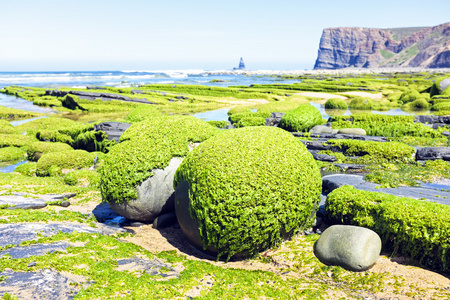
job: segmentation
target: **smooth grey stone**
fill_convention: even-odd
[[[44,244],[35,244],[27,246],[21,247],[14,247],[0,252],[0,257],[6,254],[11,255],[13,259],[26,258],[33,256],[40,256],[45,255],[50,252],[51,253],[57,251],[64,251],[66,248],[71,247],[71,244],[64,242],[56,242],[58,243]]]
[[[177,221],[176,213],[174,212],[172,213],[162,214],[153,221],[153,227],[157,229],[162,228],[168,227],[174,225]]]
[[[329,126],[323,125],[317,125],[313,127],[309,130],[309,133],[317,134],[322,133],[333,133],[333,129]]]
[[[18,245],[24,241],[33,240],[37,238],[37,233],[39,233],[43,236],[51,236],[59,232],[68,233],[72,233],[73,231],[89,233],[96,233],[108,235],[126,232],[124,229],[108,226],[98,223],[96,228],[84,224],[60,223],[43,224],[41,223],[16,223],[12,224],[0,224],[0,246],[11,245]]]
[[[416,152],[416,160],[434,160],[441,159],[445,156],[450,155],[450,147],[425,147],[423,148],[418,148]]]
[[[366,135],[366,131],[364,129],[358,128],[341,128],[343,129],[339,129],[338,134],[343,134],[360,135],[364,136]]]
[[[174,211],[174,192],[173,181],[175,172],[181,163],[183,158],[173,157],[166,169],[155,169],[150,172],[154,174],[136,187],[138,195],[137,199],[133,199],[122,203],[110,202],[110,207],[120,215],[126,217],[127,219],[147,222],[151,222],[157,217],[163,213],[172,212]]]
[[[276,118],[281,120],[281,119],[285,114],[286,113],[278,112],[272,112],[270,117],[272,118]]]
[[[26,197],[20,196],[0,196],[0,205],[8,205],[7,209],[38,209],[43,208],[47,206],[46,200]]]
[[[385,193],[400,197],[405,197],[417,199],[423,199],[441,204],[450,205],[450,192],[424,187],[412,187],[402,186],[395,188],[376,188],[381,185],[364,181],[364,177],[360,175],[344,174],[334,174],[332,175],[327,175],[322,177],[322,191],[327,194],[335,189],[345,185],[351,185],[358,189],[368,191]]]
[[[69,279],[54,271],[47,269],[46,269],[35,272],[23,272],[5,271],[0,273],[0,277],[6,276],[4,280],[0,281],[0,294],[10,293],[16,296],[20,299],[59,299],[57,300],[73,299],[76,295],[79,289],[78,284],[76,285]],[[82,286],[87,289],[88,284]]]
[[[321,262],[327,265],[336,265],[352,271],[364,271],[370,269],[376,263],[381,251],[382,243],[380,238],[377,233],[369,229],[362,227],[347,225],[333,225],[325,230],[314,245],[314,254]]]

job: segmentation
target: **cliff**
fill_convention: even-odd
[[[435,68],[450,68],[450,22],[432,27],[398,28],[388,29],[379,29],[350,27],[328,28],[323,30],[317,59],[313,69],[335,69],[352,67],[363,68],[392,67],[412,67]]]

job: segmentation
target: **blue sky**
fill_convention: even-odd
[[[16,0],[0,0],[2,11],[0,18],[0,71],[54,71],[203,69],[207,70],[228,69],[237,66],[240,57],[244,57],[248,70],[266,69],[279,70],[311,69],[314,64],[323,27],[369,27],[378,28],[432,26],[450,21],[450,0],[436,0],[429,3],[422,0],[378,1],[312,0],[308,1],[264,0],[193,1],[109,0]]]

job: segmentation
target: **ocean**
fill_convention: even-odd
[[[276,77],[256,75],[247,75],[242,72],[235,73],[224,70],[211,71],[199,70],[185,70],[141,71],[131,70],[129,71],[112,71],[60,72],[0,72],[0,88],[11,85],[41,87],[55,88],[63,86],[77,88],[77,87],[96,86],[131,87],[148,84],[195,84],[226,87],[229,86],[259,84],[269,84],[282,80]],[[299,80],[283,80],[283,83],[290,83],[299,82]]]

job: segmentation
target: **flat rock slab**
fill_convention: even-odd
[[[423,199],[441,204],[450,205],[450,192],[433,189],[417,187],[407,187],[403,186],[395,188],[378,188],[379,184],[364,181],[364,177],[360,175],[340,174],[336,174],[334,175],[329,175],[322,177],[323,187],[323,191],[328,193],[341,186],[346,185],[351,185],[358,189],[367,191],[380,192],[393,195],[400,197],[405,197],[419,199]]]
[[[27,258],[33,256],[40,256],[45,255],[48,253],[52,253],[56,251],[65,251],[67,247],[71,247],[71,244],[66,242],[56,242],[58,243],[42,244],[35,244],[23,247],[14,247],[0,252],[0,257],[6,254],[10,255],[14,259]]]
[[[36,272],[21,272],[5,271],[0,273],[0,277],[5,276],[4,280],[0,281],[0,296],[2,296],[6,293],[12,294],[20,299],[59,299],[57,300],[73,299],[77,293],[79,288],[77,288],[69,278],[65,277],[58,273],[47,269]]]
[[[7,205],[7,209],[38,209],[46,207],[48,202],[60,201],[60,200],[74,197],[76,194],[75,193],[59,194],[53,194],[39,195],[27,193],[15,193],[17,194],[4,196],[0,195],[0,205]]]
[[[86,224],[58,223],[47,224],[37,223],[19,223],[17,224],[0,224],[0,246],[11,245],[18,245],[24,241],[35,240],[37,237],[37,233],[47,237],[57,234],[58,232],[71,233],[74,231],[86,233],[96,233],[108,235],[125,232],[125,230],[117,227],[107,226],[99,223],[95,229]]]
[[[153,276],[158,275],[162,277],[167,280],[179,277],[181,270],[178,270],[172,267],[172,265],[168,263],[165,263],[157,259],[152,260],[148,260],[140,258],[132,258],[128,259],[117,260],[118,264],[117,271],[128,271],[132,273],[140,274],[145,273]]]

